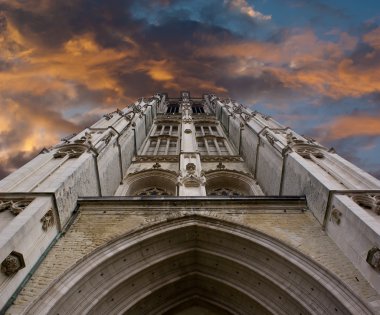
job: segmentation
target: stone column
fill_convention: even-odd
[[[180,163],[180,174],[178,178],[179,196],[206,196],[205,182],[205,178],[202,174],[200,155],[197,151],[197,146],[195,128],[192,118],[192,110],[188,92],[181,92],[182,99],[180,103],[182,110],[182,121],[181,140]]]

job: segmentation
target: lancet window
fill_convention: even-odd
[[[197,125],[195,127],[198,150],[202,155],[232,155],[233,152],[227,140],[223,135],[223,132],[218,130],[220,129],[215,125]]]
[[[179,152],[179,125],[169,124],[158,124],[153,126],[150,137],[147,140],[145,144],[141,153],[143,155],[177,155]]]
[[[193,104],[192,107],[192,113],[194,114],[198,114],[205,113],[203,106],[204,105],[198,104]]]
[[[170,104],[167,106],[167,110],[166,113],[169,114],[175,114],[179,113],[179,104],[175,103],[177,104]]]

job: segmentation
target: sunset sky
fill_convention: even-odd
[[[0,179],[32,158],[44,147],[48,147],[58,142],[60,138],[89,126],[103,114],[128,105],[141,96],[150,96],[157,92],[166,92],[175,97],[182,90],[190,90],[193,96],[209,92],[224,97],[229,96],[251,108],[272,115],[275,119],[302,134],[313,137],[328,147],[334,147],[340,155],[380,178],[380,0],[374,0],[110,0],[0,0]]]

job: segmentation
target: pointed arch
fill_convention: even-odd
[[[125,183],[122,191],[118,194],[130,196],[149,194],[149,191],[153,191],[162,192],[157,194],[176,196],[176,190],[177,174],[176,172],[164,169],[146,169],[128,175],[125,179]]]
[[[213,170],[206,172],[205,176],[206,178],[206,187],[207,195],[218,194],[225,191],[227,193],[224,195],[240,195],[244,196],[259,195],[263,195],[262,191],[258,185],[252,177],[245,173],[234,170],[226,170]]]
[[[26,314],[164,314],[189,302],[196,303],[197,300],[222,310],[227,314],[372,314],[368,306],[337,278],[312,260],[281,242],[262,233],[234,223],[222,221],[218,219],[194,215],[162,222],[125,235],[99,248],[79,262],[53,283],[27,310]]]

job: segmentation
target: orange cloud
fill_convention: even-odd
[[[117,81],[113,78],[111,74],[116,62],[126,59],[134,54],[134,52],[120,52],[110,49],[100,49],[89,34],[70,40],[66,43],[61,51],[55,52],[51,52],[39,51],[38,48],[32,48],[27,58],[23,59],[23,63],[17,65],[10,71],[0,73],[0,90],[7,91],[21,92],[29,91],[35,94],[42,94],[50,90],[65,93],[70,97],[75,97],[75,90],[72,83],[77,82],[84,85],[91,90],[101,90],[106,89],[111,90],[116,94],[120,94],[122,89]]]
[[[333,98],[352,97],[360,97],[367,94],[380,92],[380,64],[374,61],[371,67],[362,68],[361,65],[346,56],[346,52],[352,51],[356,46],[358,39],[345,33],[340,33],[338,42],[334,42],[318,39],[311,30],[297,32],[285,38],[283,42],[276,43],[252,41],[233,44],[217,44],[198,49],[195,54],[199,56],[211,56],[219,58],[233,58],[234,62],[229,64],[228,69],[229,76],[246,76],[259,77],[264,71],[268,71],[276,75],[286,87],[303,89],[307,87],[319,93]],[[364,36],[364,40],[371,44],[380,55],[380,27]]]
[[[380,135],[380,117],[362,116],[341,116],[334,120],[328,124],[320,126],[320,130],[325,134],[325,140],[334,140],[356,136],[376,136]]]
[[[171,72],[171,66],[167,60],[162,60],[158,61],[152,60],[148,60],[150,61],[145,62],[136,69],[146,71],[150,76],[153,80],[160,81],[170,81],[174,79],[174,75]]]
[[[365,35],[363,38],[365,42],[366,42],[373,47],[379,50],[380,50],[380,27],[378,27]]]

